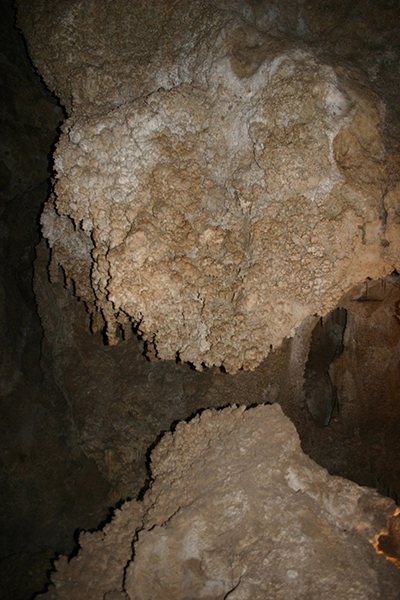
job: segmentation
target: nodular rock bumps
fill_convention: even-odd
[[[307,319],[333,311],[344,294],[367,279],[378,279],[400,270],[400,182],[396,138],[400,132],[398,108],[399,78],[382,85],[398,66],[398,43],[390,30],[393,2],[365,0],[307,4],[299,1],[189,0],[185,4],[168,0],[73,0],[16,0],[19,20],[33,63],[68,112],[55,150],[52,191],[41,216],[42,230],[51,250],[50,276],[55,282],[61,271],[64,283],[85,305],[93,332],[102,331],[111,346],[134,329],[144,341],[149,358],[192,363],[198,370],[216,365],[231,373],[254,369]],[[142,502],[127,502],[102,531],[80,534],[80,553],[70,561],[60,558],[46,598],[164,599],[168,598],[241,599],[287,598],[400,599],[400,575],[392,563],[373,549],[389,521],[387,537],[394,531],[395,504],[369,489],[330,475],[302,453],[296,432],[277,405],[248,409],[235,407],[205,412],[166,435],[152,453],[152,482]]]
[[[128,502],[117,510],[112,521],[102,530],[92,533],[82,533],[79,539],[80,551],[69,563],[65,556],[58,560],[49,591],[38,597],[44,600],[186,600],[190,598],[213,600],[259,600],[285,598],[319,600],[394,600],[400,598],[400,571],[382,555],[377,554],[372,544],[395,511],[395,503],[369,488],[364,488],[342,478],[331,476],[303,453],[295,428],[275,403],[254,408],[232,407],[220,411],[208,410],[187,423],[180,423],[173,434],[167,433],[152,454],[152,483],[142,502]]]
[[[93,330],[104,330],[111,345],[133,326],[146,342],[149,356],[189,362],[198,367],[217,365],[232,373],[240,369],[253,369],[309,315],[328,313],[354,284],[388,275],[400,264],[399,185],[393,167],[384,102],[375,84],[384,57],[365,52],[363,70],[351,62],[351,25],[359,35],[361,14],[341,7],[339,13],[311,11],[300,2],[288,3],[286,23],[270,2],[225,1],[147,2],[79,0],[72,3],[18,0],[19,20],[33,59],[45,80],[69,111],[54,155],[54,189],[42,215],[43,232],[51,248],[53,264],[62,266],[67,282],[91,313]],[[348,15],[340,29],[335,19]]]

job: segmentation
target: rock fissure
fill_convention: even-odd
[[[230,589],[224,597],[223,600],[228,600],[232,593],[239,588],[239,587],[242,577],[240,577],[238,581],[231,590]]]

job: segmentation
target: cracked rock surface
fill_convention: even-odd
[[[153,481],[142,502],[127,502],[102,531],[80,534],[81,551],[69,563],[65,557],[58,561],[52,579],[54,584],[43,598],[54,599],[96,599],[155,600],[195,598],[245,600],[289,598],[372,600],[399,599],[400,574],[396,567],[375,551],[371,543],[382,530],[395,511],[395,503],[373,491],[338,477],[333,477],[303,454],[295,428],[276,404],[249,409],[230,407],[221,411],[207,410],[187,423],[180,423],[173,434],[167,433],[151,455]]]
[[[223,2],[189,2],[182,6],[163,0],[151,3],[105,2],[100,9],[94,1],[19,3],[20,21],[33,57],[50,87],[58,93],[69,111],[55,154],[54,192],[42,215],[43,232],[52,249],[54,263],[59,263],[77,296],[84,300],[92,317],[93,330],[105,328],[109,343],[117,343],[122,329],[134,325],[147,343],[149,353],[161,359],[181,359],[197,366],[223,365],[228,372],[254,368],[310,314],[326,314],[352,286],[368,277],[385,277],[400,261],[398,192],[385,147],[385,105],[364,72],[343,62],[339,55],[323,56],[316,45],[308,46],[298,39],[288,40],[274,23],[260,18],[261,3],[271,17],[269,3]],[[318,27],[308,15],[309,27]]]

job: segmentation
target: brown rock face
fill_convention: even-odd
[[[18,0],[20,21],[39,71],[67,108],[69,115],[56,149],[53,193],[41,217],[51,256],[44,240],[37,249],[35,295],[45,336],[34,361],[41,361],[45,378],[32,395],[32,379],[22,380],[21,357],[3,335],[5,400],[2,411],[7,456],[3,471],[12,483],[3,493],[4,553],[17,552],[23,544],[69,551],[74,528],[89,528],[104,518],[104,505],[137,494],[145,482],[147,452],[163,430],[203,408],[277,401],[299,430],[304,451],[329,470],[398,498],[400,492],[398,399],[400,338],[399,235],[399,64],[398,11],[391,0],[314,2],[261,0],[245,2],[168,1]],[[257,486],[249,475],[232,475],[236,492],[225,482],[226,455],[204,464],[218,471],[218,482],[198,468],[214,504],[190,487],[199,519],[225,511],[228,525],[204,525],[211,548],[201,539],[201,555],[182,559],[181,541],[194,527],[186,505],[177,510],[187,485],[175,489],[158,521],[151,521],[150,495],[144,504],[128,504],[107,530],[82,537],[79,560],[60,562],[55,580],[60,597],[126,599],[121,573],[130,559],[136,529],[144,528],[135,543],[143,552],[130,570],[130,593],[163,594],[149,586],[146,564],[157,558],[150,532],[177,556],[150,573],[178,598],[191,585],[201,597],[245,598],[250,585],[237,567],[242,556],[250,555],[249,569],[265,594],[294,597],[290,582],[302,580],[304,597],[344,594],[342,583],[331,582],[342,567],[341,553],[353,564],[345,532],[331,531],[324,538],[331,554],[317,541],[318,578],[328,581],[326,589],[313,587],[316,563],[298,570],[292,563],[284,574],[282,548],[288,539],[296,545],[296,565],[310,549],[306,536],[320,533],[320,515],[332,522],[320,493],[296,509],[301,491],[286,489],[277,475],[270,485],[288,499],[287,515],[267,493],[273,517],[284,517],[297,538],[263,525],[266,510],[258,492],[250,502],[254,524],[228,520],[237,507],[217,494],[253,493]],[[379,543],[394,560],[398,555],[398,519],[391,520]],[[378,561],[369,554],[371,597],[387,597]],[[27,313],[14,305],[15,321],[0,310],[0,330],[17,339],[15,323]],[[18,180],[17,160],[0,165],[13,196]],[[8,212],[18,232],[23,205],[34,209],[30,192]],[[2,296],[10,301],[11,251],[0,266],[6,275]],[[4,130],[13,143],[20,138],[34,163],[30,135],[8,134],[6,112]],[[328,323],[342,326],[334,345],[325,330]],[[367,587],[365,572],[356,591],[349,585],[351,599]],[[354,288],[355,283],[395,272],[390,277]],[[236,449],[212,419],[234,459]],[[192,456],[187,436],[173,437]],[[0,567],[7,576],[15,558],[9,557]],[[186,362],[217,367],[195,372]],[[266,583],[257,560],[273,573]],[[105,561],[97,554],[104,545],[112,549]],[[98,563],[107,563],[107,574],[98,577]],[[129,335],[133,324],[145,342]],[[20,560],[20,572],[29,573],[28,561]],[[332,489],[326,474],[317,484]],[[25,403],[21,380],[33,402]],[[384,522],[371,532],[371,539],[384,529]],[[230,535],[230,522],[244,535]],[[143,351],[150,357],[173,360],[145,361]],[[160,480],[152,489],[165,494]],[[115,345],[103,345],[104,330],[110,342]],[[53,491],[43,492],[50,479]],[[241,428],[241,417],[231,421]],[[260,436],[249,426],[248,435]]]
[[[152,454],[152,471],[154,480],[142,503],[127,503],[103,531],[80,535],[81,552],[69,562],[60,558],[47,598],[84,600],[104,598],[144,600],[201,598],[251,600],[270,598],[351,599],[399,599],[400,573],[392,564],[376,553],[371,542],[395,510],[394,503],[373,491],[339,478],[330,476],[302,453],[295,429],[277,404],[250,409],[230,407],[222,411],[206,411],[188,423],[181,423],[173,434],[167,434]]]
[[[186,360],[197,367],[223,365],[228,372],[254,368],[310,314],[323,314],[335,307],[342,294],[367,277],[384,277],[400,262],[397,207],[384,206],[394,189],[385,152],[383,103],[360,72],[294,43],[272,38],[267,27],[256,28],[250,6],[244,2],[214,4],[191,2],[183,8],[155,1],[146,16],[141,5],[121,1],[98,11],[91,2],[60,3],[53,7],[44,2],[29,6],[21,0],[21,23],[43,74],[66,102],[71,111],[56,150],[54,192],[42,216],[43,231],[53,251],[53,260],[61,265],[91,313],[94,330],[105,326],[110,344],[119,340],[120,330],[133,323],[157,358]],[[152,10],[159,11],[156,30],[145,28]],[[118,29],[118,51],[108,43],[114,27]],[[141,45],[146,35],[146,52]]]

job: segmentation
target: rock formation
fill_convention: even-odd
[[[400,322],[399,229],[400,50],[398,5],[394,0],[343,0],[307,3],[300,0],[197,1],[15,0],[31,58],[68,113],[55,153],[52,193],[40,218],[45,238],[37,247],[33,299],[31,265],[38,236],[36,219],[47,191],[47,155],[61,111],[26,70],[11,46],[1,53],[4,96],[1,135],[5,139],[0,175],[7,202],[1,206],[0,275],[0,389],[2,404],[2,518],[1,600],[23,600],[42,587],[51,554],[71,551],[73,530],[91,528],[105,518],[108,505],[137,494],[146,480],[146,457],[161,433],[203,408],[277,401],[298,429],[304,451],[329,470],[398,499]],[[123,596],[121,578],[137,528],[144,528],[134,546],[151,554],[150,494],[143,503],[125,504],[105,531],[82,535],[79,559],[60,561],[54,580],[61,595],[67,576],[86,599],[80,569],[93,589],[99,582],[86,561],[105,545],[112,547],[109,575],[104,576],[108,600]],[[397,561],[399,518],[392,516],[375,547]],[[201,588],[206,567],[195,560],[184,566],[190,581]],[[222,597],[235,598],[245,589],[233,571]],[[161,529],[179,526],[186,506]],[[139,559],[130,570],[130,582],[142,577]],[[216,508],[196,501],[200,516]],[[251,524],[242,530],[258,541]],[[373,570],[381,574],[379,561],[373,554]],[[358,489],[363,498],[378,497]],[[326,473],[318,483],[332,482]]]
[[[371,490],[337,477],[332,477],[302,453],[297,433],[278,405],[264,405],[251,409],[232,407],[219,411],[206,411],[189,422],[179,424],[173,434],[168,433],[152,453],[152,483],[142,503],[126,503],[102,531],[80,534],[80,553],[69,562],[63,556],[57,563],[52,586],[42,599],[109,600],[166,600],[196,598],[246,600],[289,598],[373,600],[392,600],[400,598],[400,572],[382,555],[377,554],[372,544],[394,512],[395,504]]]
[[[271,24],[262,24],[253,5],[243,1],[171,3],[166,0],[150,3],[104,2],[100,11],[96,1],[82,0],[72,3],[20,2],[20,21],[38,68],[70,112],[55,152],[54,192],[42,215],[43,232],[52,249],[53,263],[62,265],[67,283],[85,303],[92,318],[93,330],[105,327],[109,343],[114,344],[132,324],[147,343],[149,352],[162,359],[178,359],[202,366],[222,365],[228,372],[254,368],[310,314],[327,314],[356,282],[388,275],[399,262],[398,196],[384,144],[385,106],[362,71],[344,64],[339,55],[323,56],[320,47],[271,36]]]

